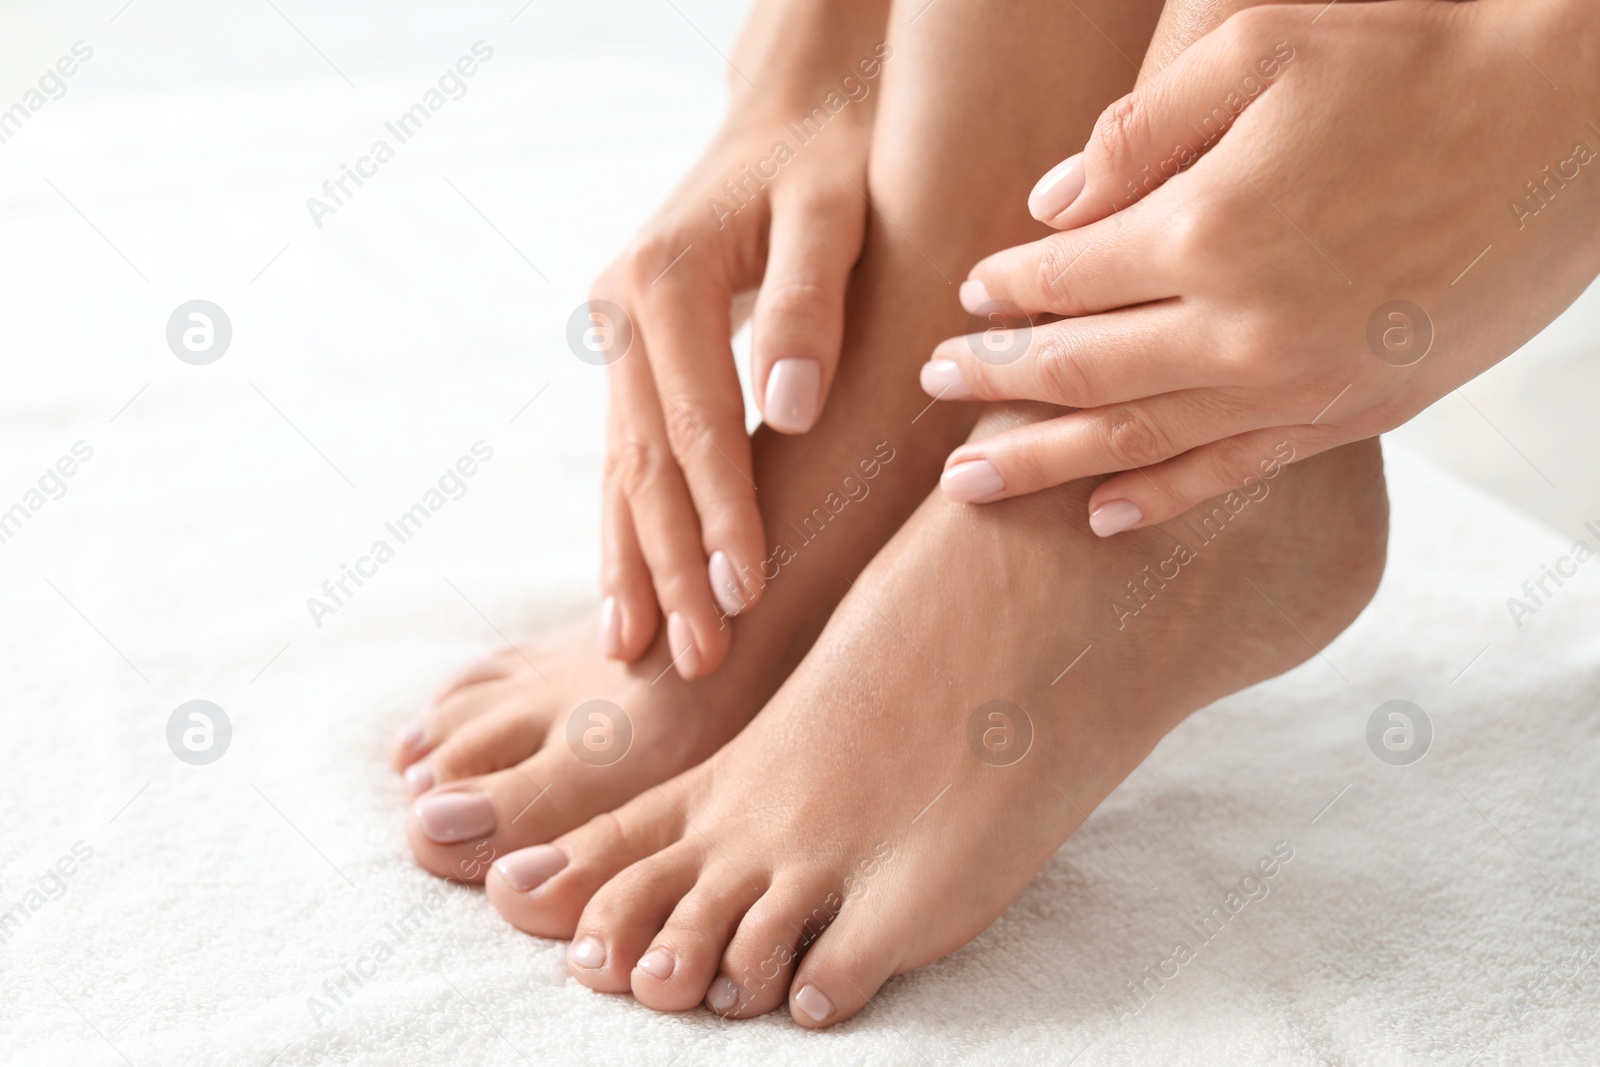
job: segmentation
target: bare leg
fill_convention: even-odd
[[[917,371],[938,341],[973,326],[957,302],[954,282],[982,255],[1045,232],[1025,211],[1033,178],[1086,139],[1101,108],[1129,89],[1158,13],[1158,4],[1088,0],[1064,7],[1039,0],[942,0],[919,13],[920,3],[898,11],[889,37],[895,52],[885,66],[866,197],[873,205],[865,251],[852,279],[841,370],[820,425],[801,438],[758,432],[754,466],[765,526],[777,540],[761,604],[738,620],[730,659],[715,676],[687,684],[670,672],[664,638],[642,661],[627,668],[600,658],[591,619],[525,652],[541,674],[510,652],[474,667],[439,695],[418,731],[397,746],[396,761],[421,797],[408,820],[408,837],[420,864],[442,875],[478,882],[494,857],[556,837],[708,757],[737,733],[799,663],[850,584],[935,485],[945,454],[965,437],[978,413],[971,405],[932,404],[918,386]],[[566,738],[573,710],[593,698],[611,701],[627,716],[633,738],[626,758],[603,767],[582,758]]]

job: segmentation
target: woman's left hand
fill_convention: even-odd
[[[1091,527],[1103,536],[1166,520],[1211,497],[1275,474],[1280,464],[1394,428],[1508,355],[1571,304],[1600,270],[1600,19],[1589,0],[1523,5],[1510,0],[1394,0],[1363,4],[1259,7],[1236,14],[1102,116],[1085,151],[1045,175],[1029,202],[1034,215],[1064,231],[979,262],[961,291],[968,310],[996,321],[1044,323],[943,341],[921,373],[924,389],[941,399],[1034,399],[1081,410],[962,446],[947,461],[943,490],[954,499],[988,502],[1111,471],[1089,500]]]

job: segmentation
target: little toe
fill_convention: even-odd
[[[640,958],[632,973],[632,990],[637,1001],[657,1010],[679,1012],[700,1006],[716,973],[726,946],[747,909],[761,894],[761,887],[726,863],[713,860],[694,887],[680,900],[646,952]]]
[[[433,700],[417,721],[406,725],[398,730],[390,746],[391,763],[397,771],[402,771],[434,749],[465,724],[498,707],[513,685],[503,679],[496,679],[465,686]]]
[[[630,866],[600,888],[585,907],[568,950],[569,971],[582,983],[599,992],[630,992],[633,970],[684,895],[697,883],[703,865],[700,850],[682,841]]]
[[[614,812],[605,812],[547,844],[510,852],[493,865],[494,876],[487,879],[486,887],[491,904],[515,927],[536,936],[570,940],[589,901],[602,886],[624,869],[678,841],[683,824],[674,807],[653,790]]]

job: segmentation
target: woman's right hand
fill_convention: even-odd
[[[816,422],[838,363],[847,278],[860,252],[868,206],[864,193],[872,108],[888,46],[882,43],[887,3],[861,5],[767,5],[755,12],[732,59],[734,92],[729,118],[695,168],[591,290],[590,306],[612,383],[604,490],[601,646],[606,657],[632,662],[651,646],[664,615],[674,666],[686,680],[710,674],[725,659],[731,635],[724,618],[750,608],[760,596],[764,541],[741,390],[731,351],[732,301],[757,287],[752,326],[752,377],[764,421],[779,432],[803,433]],[[740,71],[762,78],[759,90]]]

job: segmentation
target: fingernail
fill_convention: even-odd
[[[738,1001],[738,991],[734,982],[725,976],[719,976],[712,984],[707,994],[706,1001],[708,1007],[717,1012],[724,1013],[731,1011],[736,1005]]]
[[[958,502],[971,502],[987,498],[1005,489],[1005,482],[995,466],[987,460],[974,460],[958,464],[945,471],[940,479],[941,488],[946,498]]]
[[[1083,163],[1083,153],[1079,152],[1053,167],[1038,181],[1030,194],[1028,202],[1030,214],[1039,221],[1048,222],[1054,219],[1067,209],[1082,193],[1086,181]]]
[[[586,937],[568,946],[568,959],[575,964],[586,969],[597,969],[605,964],[606,954],[605,949],[598,940],[592,937]]]
[[[621,617],[615,596],[608,596],[603,601],[600,609],[598,631],[600,648],[604,657],[610,659],[620,658],[622,644],[621,631]]]
[[[487,837],[495,829],[496,821],[493,807],[487,795],[476,792],[457,791],[426,795],[418,799],[412,807],[423,833],[431,840],[440,844],[450,844]]]
[[[406,769],[403,778],[410,797],[416,797],[432,788],[435,784],[435,775],[430,765],[425,762],[418,762]]]
[[[645,954],[636,964],[636,968],[648,975],[659,980],[664,980],[670,978],[675,968],[675,958],[664,949],[656,948]]]
[[[668,630],[669,646],[677,671],[684,680],[692,680],[699,673],[700,659],[699,654],[694,644],[692,631],[680,612],[672,612],[668,619]]]
[[[494,863],[492,869],[517,892],[527,892],[538,887],[568,865],[568,857],[559,847],[546,844],[522,849],[508,854]]]
[[[765,393],[764,419],[767,424],[782,432],[799,433],[809,430],[817,419],[820,398],[821,368],[819,362],[809,359],[791,358],[777,361],[770,370]]]
[[[711,555],[709,562],[709,575],[714,595],[720,607],[729,616],[738,615],[745,605],[739,594],[738,582],[732,562],[724,552],[718,550]]]
[[[983,308],[991,302],[986,286],[980,279],[967,279],[960,284],[959,291],[959,298],[961,305],[969,314],[978,315],[983,314]]]
[[[815,1022],[823,1022],[833,1013],[834,1007],[829,999],[813,985],[808,983],[795,994],[795,1004]]]
[[[1108,537],[1132,528],[1143,520],[1142,510],[1133,502],[1126,500],[1113,500],[1098,507],[1090,515],[1089,523],[1093,532],[1100,537]]]
[[[921,369],[919,377],[921,386],[927,394],[935,398],[950,399],[967,399],[973,395],[964,378],[958,364],[953,360],[939,359],[926,362]]]
[[[421,724],[413,724],[402,728],[395,734],[395,745],[402,754],[408,756],[415,755],[425,746],[425,734]]]

